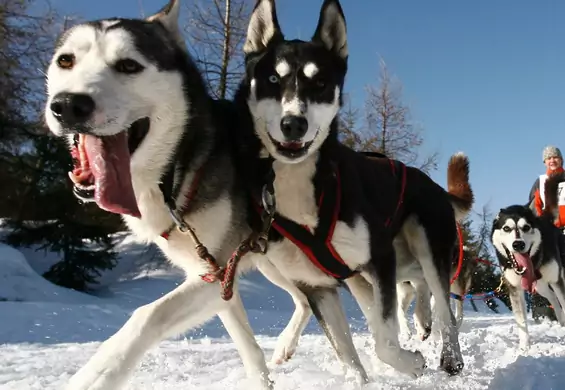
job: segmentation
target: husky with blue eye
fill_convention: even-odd
[[[254,223],[257,229],[265,220],[265,216],[272,218],[267,256],[283,274],[304,292],[343,364],[364,373],[352,342],[345,317],[335,290],[342,283],[346,284],[360,304],[374,338],[377,357],[401,372],[416,377],[423,373],[425,363],[421,353],[401,349],[398,339],[396,282],[423,278],[435,298],[442,336],[441,368],[450,374],[458,374],[463,367],[456,324],[449,303],[449,286],[453,251],[457,243],[456,221],[461,219],[472,209],[473,195],[468,179],[469,161],[461,152],[451,157],[448,168],[448,192],[436,184],[422,171],[382,157],[370,158],[339,143],[337,114],[341,106],[343,86],[347,71],[348,49],[345,18],[338,0],[324,0],[315,34],[310,41],[285,39],[277,20],[274,0],[258,0],[251,17],[244,49],[246,56],[246,75],[236,96],[239,114],[247,111],[244,125],[239,126],[240,161],[248,166],[243,171],[258,206]]]

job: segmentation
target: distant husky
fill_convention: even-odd
[[[535,291],[546,298],[554,308],[557,319],[561,325],[565,325],[565,317],[563,311],[565,304],[565,275],[562,260],[559,255],[558,244],[559,235],[561,231],[555,227],[548,216],[537,217],[527,206],[513,205],[500,210],[493,222],[491,237],[500,264],[504,270],[503,276],[508,288],[513,312],[518,325],[519,337],[519,345],[522,350],[530,347],[530,340],[527,326],[524,290],[531,292]]]
[[[425,364],[421,353],[401,349],[398,339],[396,282],[423,275],[437,302],[443,341],[440,366],[450,374],[459,373],[463,367],[456,325],[449,304],[449,283],[453,250],[456,240],[456,220],[464,217],[472,207],[473,195],[468,180],[468,158],[462,154],[452,156],[448,168],[448,193],[421,171],[384,158],[371,159],[340,144],[337,139],[337,114],[340,109],[348,55],[345,18],[338,0],[324,0],[315,34],[310,41],[286,40],[277,22],[274,0],[259,0],[253,11],[244,48],[246,55],[246,75],[236,96],[240,112],[249,109],[248,120],[255,130],[254,134],[248,125],[239,126],[243,161],[247,160],[247,173],[255,197],[267,212],[276,211],[270,232],[268,257],[282,273],[294,282],[306,294],[315,314],[320,321],[344,365],[364,374],[351,339],[347,323],[335,289],[343,279],[360,304],[375,340],[376,353],[381,360],[400,371],[415,377],[422,374]],[[336,260],[322,263],[314,252]],[[258,227],[262,222],[258,217],[254,222]],[[293,237],[286,228],[296,231]]]
[[[48,98],[45,115],[50,131],[68,139],[76,164],[71,176],[75,194],[85,202],[94,201],[103,209],[121,214],[129,227],[138,237],[156,243],[173,263],[186,272],[187,280],[167,295],[136,310],[124,326],[101,346],[89,362],[72,377],[68,386],[70,390],[118,389],[125,383],[147,350],[162,340],[203,323],[217,314],[236,345],[248,375],[256,380],[261,389],[272,389],[263,353],[256,342],[236,287],[232,300],[221,300],[219,283],[205,283],[199,276],[210,272],[207,263],[199,259],[194,243],[174,226],[184,227],[183,220],[194,228],[198,237],[223,267],[239,243],[251,233],[246,218],[248,198],[236,172],[231,127],[235,123],[231,114],[234,105],[211,101],[201,76],[188,55],[178,27],[179,1],[171,0],[163,10],[145,20],[113,19],[84,23],[71,28],[61,36],[47,73]],[[274,358],[278,359],[294,346],[295,324],[310,316],[311,311],[303,294],[283,277],[261,254],[250,254],[242,259],[237,271],[244,272],[259,258],[258,267],[268,279],[290,292],[298,306],[289,326],[283,333]]]
[[[415,279],[416,280],[398,283],[397,287],[398,293],[398,315],[401,333],[409,336],[411,333],[407,317],[407,312],[413,300],[416,299],[414,314],[414,323],[418,337],[423,341],[427,339],[431,333],[433,305],[431,308],[430,303],[431,294],[425,280]],[[471,287],[472,277],[476,264],[475,260],[471,258],[468,248],[464,245],[463,252],[463,258],[461,266],[459,268],[459,245],[457,245],[451,271],[451,279],[455,278],[450,287],[451,297],[455,302],[455,317],[458,330],[463,322],[463,303],[464,297]]]

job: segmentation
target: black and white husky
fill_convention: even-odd
[[[170,209],[175,210],[174,217],[185,221],[193,227],[202,242],[222,266],[251,230],[246,222],[247,198],[236,171],[229,126],[235,123],[230,114],[232,105],[210,100],[200,74],[188,55],[178,27],[179,1],[171,0],[164,9],[146,20],[110,19],[80,24],[69,29],[60,38],[47,73],[48,98],[45,115],[48,126],[54,134],[68,138],[77,165],[71,174],[75,194],[85,201],[95,201],[102,209],[121,214],[131,230],[140,238],[157,244],[172,262],[186,272],[186,281],[164,297],[136,310],[124,326],[101,346],[89,362],[72,377],[68,386],[70,390],[117,389],[124,384],[147,350],[163,339],[201,324],[217,314],[234,341],[249,376],[257,381],[261,389],[272,389],[264,356],[255,339],[237,290],[230,301],[221,300],[219,283],[206,283],[199,277],[210,270],[199,257],[192,241],[178,229],[169,230],[175,225]],[[298,307],[277,348],[275,360],[294,348],[294,325],[310,315],[308,303],[301,292],[266,261],[259,261],[258,267],[272,282],[289,291]],[[260,254],[248,254],[237,269],[242,272],[251,267]]]
[[[509,291],[512,308],[518,327],[520,349],[529,349],[530,341],[527,324],[527,316],[525,303],[524,290],[531,292],[535,291],[546,298],[554,308],[557,319],[561,325],[565,325],[565,317],[563,311],[565,304],[565,276],[562,259],[559,254],[558,243],[560,231],[552,222],[550,217],[545,216],[537,217],[532,210],[525,206],[519,205],[513,205],[500,210],[493,222],[491,237],[500,264],[503,269],[503,276]]]
[[[340,192],[333,233],[325,242],[312,245],[332,247],[334,257],[340,257],[347,268],[357,272],[344,280],[362,308],[375,341],[376,353],[381,360],[400,371],[415,377],[422,374],[426,364],[420,352],[412,352],[401,348],[398,339],[396,282],[423,275],[436,300],[443,340],[440,366],[451,375],[460,372],[463,366],[455,321],[449,305],[449,283],[453,250],[456,240],[456,218],[462,218],[472,208],[473,196],[468,180],[468,158],[462,154],[453,155],[448,164],[448,193],[418,169],[407,167],[399,193],[399,176],[391,175],[391,162],[384,158],[371,159],[340,144],[337,139],[337,115],[341,105],[348,54],[345,19],[338,0],[324,0],[315,34],[310,41],[286,40],[277,22],[274,0],[259,0],[253,11],[244,48],[246,56],[246,76],[236,96],[239,113],[248,108],[248,120],[254,126],[240,126],[242,150],[242,160],[248,159],[248,180],[257,199],[268,199],[263,204],[267,210],[270,203],[276,207],[275,222],[270,230],[268,256],[278,269],[304,292],[343,364],[364,375],[364,371],[352,343],[347,322],[335,290],[339,279],[324,272],[313,262],[310,248],[302,249],[281,232],[280,223],[286,221],[310,232],[326,229],[328,216],[319,213],[318,202],[324,207],[322,194]],[[385,219],[392,215],[395,220],[387,228]]]

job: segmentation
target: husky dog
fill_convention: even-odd
[[[189,238],[181,229],[186,222],[194,229],[198,237],[223,267],[237,245],[252,232],[246,221],[248,197],[237,176],[232,145],[233,105],[228,102],[214,102],[208,95],[202,78],[187,52],[178,27],[179,1],[172,0],[161,11],[145,20],[113,19],[89,22],[72,27],[59,38],[47,75],[48,98],[45,117],[51,132],[68,139],[76,165],[71,175],[75,194],[85,202],[95,201],[102,209],[122,215],[129,228],[140,238],[157,244],[172,262],[186,272],[186,281],[164,297],[137,309],[123,327],[102,345],[88,363],[71,378],[68,388],[73,390],[116,389],[122,386],[148,349],[164,339],[201,324],[217,314],[237,347],[248,375],[257,381],[261,389],[272,389],[264,356],[255,339],[237,290],[230,301],[221,300],[219,283],[207,283],[200,278],[210,270]],[[294,327],[311,313],[304,295],[276,271],[263,255],[251,253],[242,259],[237,271],[243,272],[260,258],[257,266],[268,279],[290,292],[298,307],[277,348],[275,359],[293,348]]]
[[[452,155],[448,168],[448,193],[420,170],[404,166],[404,181],[390,173],[394,162],[383,158],[371,159],[340,144],[337,137],[337,115],[342,102],[342,91],[347,69],[348,50],[345,19],[338,0],[324,0],[315,32],[310,41],[286,40],[279,26],[273,0],[258,0],[252,14],[244,47],[246,58],[246,75],[236,95],[239,114],[248,109],[246,120],[252,124],[239,126],[240,158],[248,163],[247,180],[255,199],[263,199],[264,211],[274,205],[276,213],[266,213],[275,220],[270,231],[268,257],[275,266],[304,292],[343,364],[360,373],[364,372],[352,342],[347,322],[335,290],[342,278],[360,304],[374,338],[377,357],[401,372],[416,377],[423,373],[425,362],[420,352],[411,352],[400,347],[398,334],[396,282],[423,275],[436,300],[443,342],[440,365],[446,372],[457,375],[463,368],[457,329],[449,303],[449,284],[453,251],[456,241],[456,220],[463,218],[473,206],[473,195],[468,181],[469,163],[465,154]],[[300,227],[303,237],[317,237],[314,244],[320,250],[329,250],[336,259],[341,257],[341,270],[353,272],[344,278],[321,270],[310,248],[296,243],[283,233],[282,222]],[[328,193],[338,200],[333,216],[321,211]],[[323,241],[311,232],[325,231],[330,226],[332,233]],[[255,223],[260,224],[264,218],[256,218]],[[386,217],[394,216],[392,223]]]
[[[555,314],[560,324],[565,326],[565,317],[563,311],[565,304],[565,276],[562,259],[559,254],[559,236],[561,232],[546,215],[538,217],[527,206],[519,205],[513,205],[500,210],[493,222],[491,234],[492,243],[496,251],[499,262],[503,270],[504,281],[508,288],[513,312],[518,326],[520,348],[526,350],[531,345],[527,326],[524,290],[530,292],[535,291],[546,298],[554,308]]]
[[[398,298],[398,315],[401,333],[410,336],[411,332],[408,322],[407,313],[410,304],[416,299],[414,314],[414,323],[418,337],[423,341],[427,339],[431,332],[431,328],[433,307],[430,303],[431,295],[428,287],[423,278],[416,278],[410,281],[406,281],[397,284]],[[471,288],[472,275],[476,264],[469,251],[468,247],[464,246],[462,264],[459,266],[459,245],[457,245],[454,258],[452,265],[451,276],[453,282],[450,287],[451,296],[455,303],[455,315],[457,328],[459,329],[463,320],[463,300],[465,295]]]

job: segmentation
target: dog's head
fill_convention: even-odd
[[[47,89],[48,97],[45,112],[46,121],[50,131],[69,140],[75,166],[69,174],[74,184],[74,194],[84,201],[95,201],[101,208],[111,212],[136,216],[140,216],[132,184],[131,171],[136,159],[136,152],[143,148],[147,149],[145,155],[151,154],[148,144],[167,139],[167,134],[155,134],[154,124],[163,118],[180,117],[186,115],[176,102],[184,97],[181,76],[175,70],[178,66],[179,57],[185,51],[178,27],[179,1],[172,0],[161,11],[145,20],[127,19],[115,19],[101,20],[77,25],[64,32],[58,41],[54,55],[47,71]]]
[[[493,222],[491,237],[494,246],[499,255],[501,266],[506,269],[512,269],[517,274],[521,276],[522,284],[526,289],[531,290],[532,285],[535,280],[535,271],[532,261],[532,257],[540,250],[542,242],[542,237],[539,225],[539,220],[529,208],[521,205],[514,205],[500,210]]]
[[[338,0],[325,0],[321,10],[318,25],[311,41],[285,40],[277,20],[274,0],[258,0],[251,17],[244,49],[246,56],[246,68],[245,87],[248,91],[246,99],[254,121],[255,131],[270,154],[276,159],[289,163],[300,162],[320,147],[330,132],[330,126],[338,113],[342,100],[342,90],[346,73],[348,54],[345,19]]]

